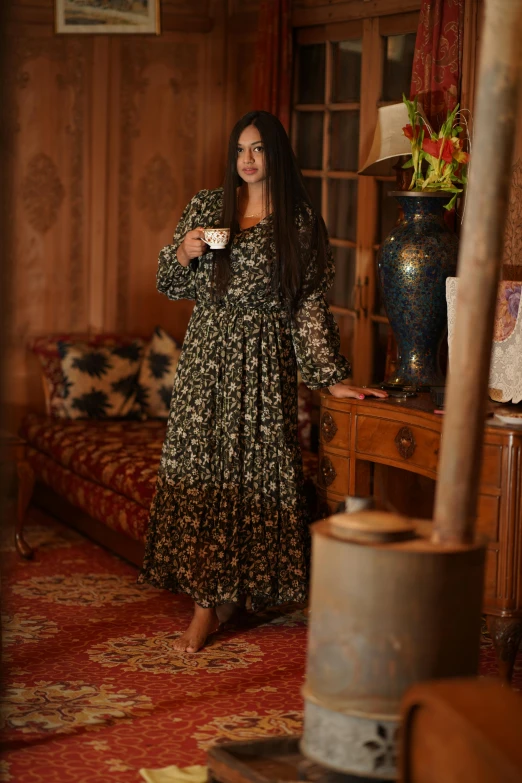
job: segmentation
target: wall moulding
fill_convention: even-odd
[[[367,2],[360,0],[331,0],[327,3],[319,3],[314,0],[294,0],[292,14],[292,26],[297,27],[303,27],[334,22],[411,12],[420,10],[422,0],[371,0]]]
[[[206,33],[211,32],[214,26],[214,20],[211,14],[210,4],[209,0],[178,0],[161,0],[161,32],[181,31]],[[13,32],[19,33],[23,31],[29,34],[42,34],[55,35],[55,23],[54,0],[34,0],[34,2],[22,4],[18,2],[12,2],[6,10],[5,19],[6,23]],[[139,33],[140,37],[146,37]]]

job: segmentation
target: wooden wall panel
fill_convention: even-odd
[[[199,35],[171,35],[143,44],[121,40],[112,65],[116,90],[112,101],[115,111],[112,127],[118,138],[118,155],[112,158],[111,177],[117,177],[117,203],[111,203],[112,223],[117,230],[109,247],[109,255],[117,260],[115,322],[117,330],[149,333],[159,323],[182,337],[186,323],[178,324],[178,312],[188,313],[186,305],[173,305],[155,291],[155,276],[159,249],[170,241],[177,221],[184,207],[197,190],[218,184],[209,180],[204,169],[208,125],[205,110],[205,42]]]
[[[53,0],[8,0],[10,63],[5,72],[11,119],[8,136],[12,164],[13,314],[9,328],[6,403],[15,423],[24,409],[41,407],[42,398],[37,364],[25,351],[29,337],[60,330],[94,332],[115,329],[147,334],[159,323],[181,340],[192,308],[188,302],[172,303],[154,290],[159,248],[168,243],[184,206],[198,189],[221,185],[230,125],[250,107],[253,74],[252,47],[255,40],[257,0],[238,10],[225,0],[162,0],[162,32],[161,36],[55,35]]]
[[[247,32],[238,32],[230,41],[228,49],[227,76],[228,93],[227,108],[227,131],[230,132],[237,121],[246,113],[256,108],[252,101],[255,61],[253,54],[255,43],[255,24],[250,28],[246,28]]]
[[[89,143],[89,87],[92,58],[92,41],[73,39],[52,40],[45,37],[31,39],[17,38],[9,58],[9,104],[13,202],[12,239],[13,264],[12,275],[12,320],[9,346],[10,366],[8,391],[15,400],[22,400],[31,395],[26,387],[25,344],[29,336],[44,331],[67,329],[83,330],[87,325],[89,302],[88,269],[89,215],[87,166]]]
[[[16,422],[24,408],[40,407],[42,399],[37,363],[27,354],[26,343],[31,336],[56,331],[99,331],[115,328],[148,334],[158,322],[182,338],[191,307],[186,303],[172,304],[154,291],[158,251],[169,240],[186,201],[203,186],[212,187],[220,183],[224,154],[223,144],[225,71],[224,2],[217,0],[166,2],[163,8],[172,27],[192,26],[193,33],[164,33],[160,36],[81,36],[53,34],[53,0],[14,0],[9,7],[10,42],[9,64],[3,77],[7,84],[10,122],[8,136],[12,166],[12,311],[7,348],[6,404]],[[192,25],[195,14],[206,15],[203,26]]]

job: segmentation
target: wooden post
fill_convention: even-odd
[[[434,542],[445,544],[469,543],[473,540],[481,457],[497,287],[500,276],[505,218],[509,193],[510,175],[519,89],[522,73],[522,0],[486,0],[483,43],[481,49],[470,178],[458,268],[459,283],[455,330],[447,395],[447,410],[443,427],[439,474],[435,502],[433,536]]]

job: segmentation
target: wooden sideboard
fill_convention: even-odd
[[[434,407],[427,393],[407,400],[366,398],[362,400],[337,399],[322,390],[320,417],[320,451],[318,475],[318,490],[321,513],[326,516],[337,511],[346,496],[367,496],[374,493],[373,478],[375,465],[387,466],[436,480],[443,417],[434,413]],[[476,531],[487,538],[484,611],[497,653],[501,676],[509,681],[522,635],[522,428],[498,426],[493,419],[487,419],[484,431],[483,459],[480,480]]]

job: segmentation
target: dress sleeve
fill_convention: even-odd
[[[156,281],[157,290],[172,300],[187,299],[196,300],[195,258],[185,267],[177,260],[176,251],[181,244],[186,233],[198,225],[199,212],[198,205],[198,194],[188,204],[181,217],[174,234],[172,244],[166,246],[160,251]]]
[[[328,244],[328,262],[324,277],[317,289],[303,300],[293,317],[292,326],[293,343],[297,361],[304,383],[311,389],[317,389],[333,385],[349,377],[351,373],[350,363],[339,353],[340,339],[338,327],[326,301],[325,294],[332,284],[335,272],[333,257]]]

